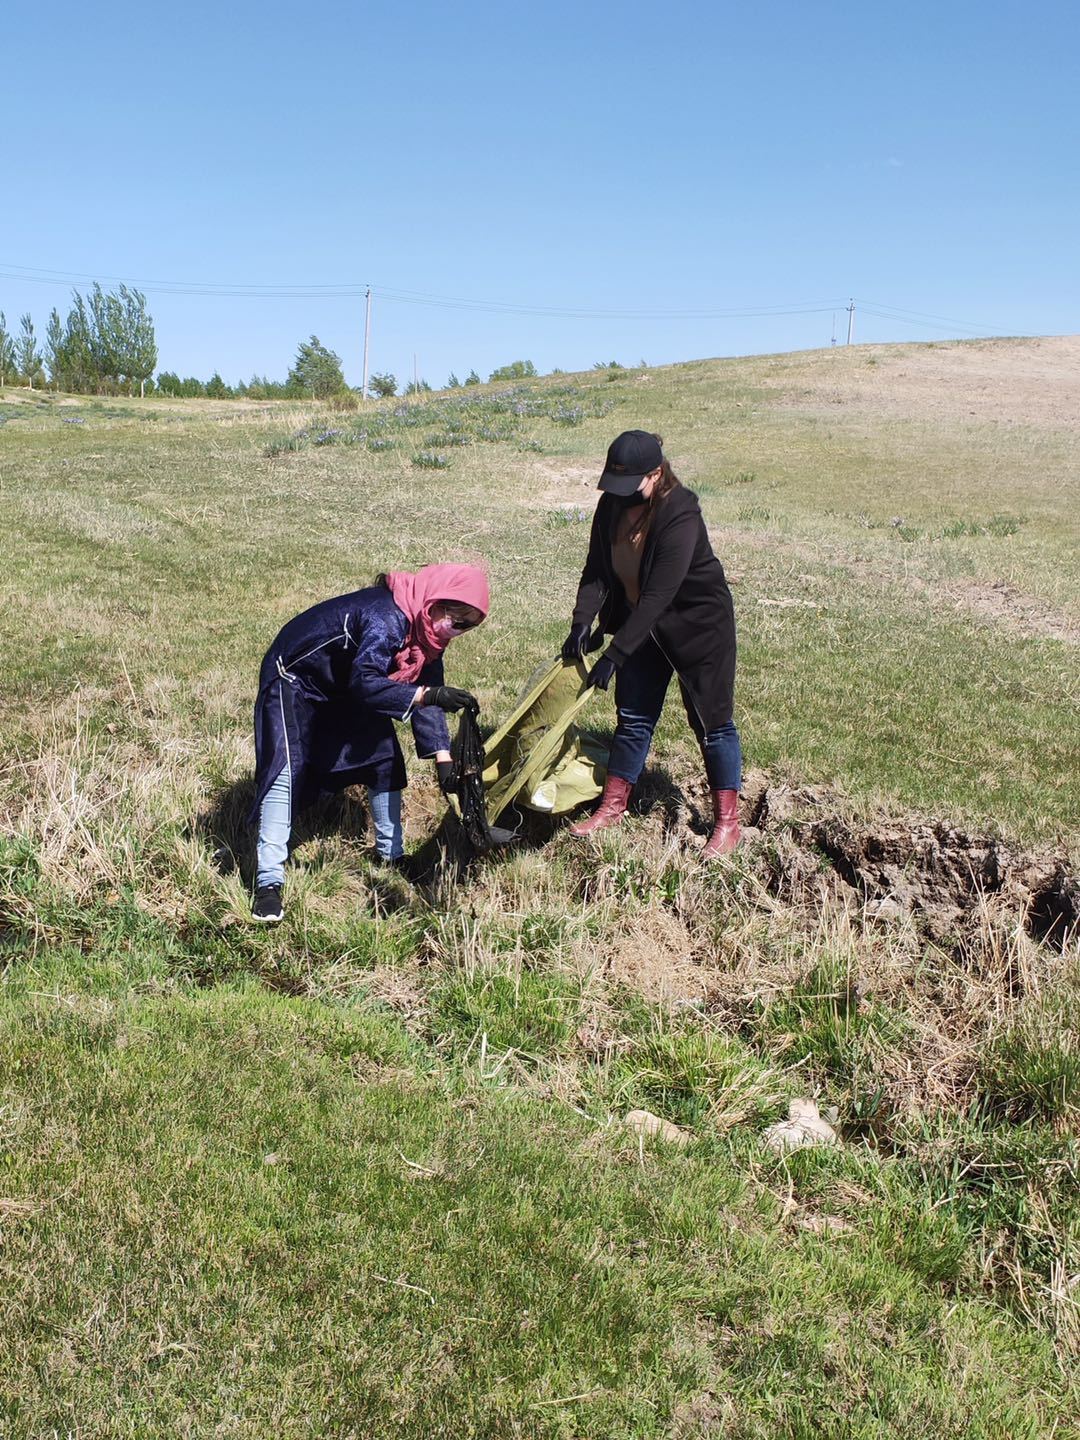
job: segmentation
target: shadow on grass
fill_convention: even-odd
[[[460,882],[483,868],[523,850],[540,851],[571,824],[593,812],[596,803],[568,814],[549,815],[512,804],[498,817],[498,824],[513,832],[513,843],[478,852],[469,843],[457,817],[448,809],[433,833],[408,855],[399,872],[373,862],[372,881],[385,904],[394,902],[399,875],[422,891],[428,901],[435,904],[440,883],[447,878]],[[254,883],[256,827],[249,819],[255,796],[254,778],[245,778],[219,790],[188,832],[209,850],[214,865],[221,874],[238,873],[248,887]],[[369,840],[369,809],[358,790],[324,794],[295,818],[289,854],[311,840],[336,835],[363,844]],[[707,835],[708,824],[665,768],[655,766],[647,768],[634,791],[630,813],[644,818],[658,812],[665,839],[688,830]]]
[[[644,772],[635,788],[629,813],[646,817],[658,812],[664,839],[690,832],[699,835],[711,834],[711,824],[681,786],[676,783],[669,772],[662,766],[650,766]]]
[[[253,778],[235,782],[217,793],[208,808],[197,817],[188,836],[198,840],[211,852],[213,864],[223,874],[238,872],[248,886],[254,881],[257,826],[249,820],[255,797],[255,784]],[[325,793],[295,818],[290,841],[290,853],[313,839],[336,835],[362,843],[369,838],[369,812],[366,803],[349,792]]]

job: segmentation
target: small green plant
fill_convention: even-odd
[[[980,1086],[986,1103],[1016,1121],[1032,1119],[1067,1124],[1080,1117],[1080,1000],[1064,990],[1053,997],[1034,1000],[992,1041],[981,1057],[979,1069]]]
[[[560,509],[548,512],[544,522],[548,528],[555,529],[573,528],[591,522],[591,513],[580,507],[575,507],[568,509]]]
[[[448,469],[451,463],[449,457],[441,453],[430,451],[422,451],[415,454],[412,458],[412,463],[416,468],[443,470]]]
[[[451,431],[442,434],[438,434],[428,437],[427,444],[437,449],[441,447],[466,447],[472,443],[470,438],[467,434],[457,431]]]
[[[649,1109],[679,1124],[691,1127],[706,1126],[722,1132],[747,1121],[763,1119],[777,1110],[783,1096],[772,1071],[748,1055],[747,1050],[729,1037],[688,1024],[648,1037],[632,1046],[619,1063],[614,1078],[614,1098],[619,1105]]]
[[[941,534],[942,538],[950,539],[991,536],[997,538],[1007,538],[1017,533],[1024,521],[1023,517],[1002,514],[993,516],[987,521],[959,518],[947,523],[942,529]]]

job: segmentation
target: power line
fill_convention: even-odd
[[[1009,327],[979,325],[972,322],[958,320],[953,317],[947,317],[890,306],[881,302],[860,299],[858,302],[861,307],[871,309],[882,318],[892,318],[901,319],[910,318],[923,321],[935,321],[969,330],[978,330],[985,331],[989,334],[1001,334],[1006,332]]]
[[[352,282],[321,284],[310,282],[245,284],[167,279],[146,279],[41,269],[0,261],[0,278],[47,286],[104,282],[126,284],[150,294],[217,298],[270,300],[337,300],[378,298],[381,302],[482,313],[556,319],[643,322],[692,322],[774,318],[831,313],[842,307],[852,314],[851,306],[857,302],[861,313],[904,325],[957,330],[973,336],[1015,333],[1009,327],[991,326],[861,299],[846,303],[839,299],[741,307],[688,309],[578,308],[449,296],[394,287]]]
[[[611,309],[562,307],[447,296],[390,287],[347,282],[334,284],[283,284],[239,285],[228,283],[135,278],[38,269],[0,262],[0,277],[46,285],[101,281],[131,285],[147,293],[228,298],[270,299],[331,299],[366,298],[369,288],[373,297],[387,302],[503,314],[576,319],[629,320],[710,320],[777,317],[824,313],[835,307],[837,300],[816,301],[733,308],[685,309]]]

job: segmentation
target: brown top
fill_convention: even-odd
[[[640,597],[640,572],[642,555],[649,528],[648,522],[634,532],[635,523],[641,518],[643,506],[634,506],[619,513],[612,536],[611,547],[612,567],[623,587],[628,605],[632,608],[636,606]]]

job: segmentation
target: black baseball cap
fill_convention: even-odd
[[[599,489],[623,497],[631,496],[639,487],[643,478],[658,468],[664,462],[660,440],[656,435],[638,429],[621,433],[609,447],[605,467],[598,485]]]

